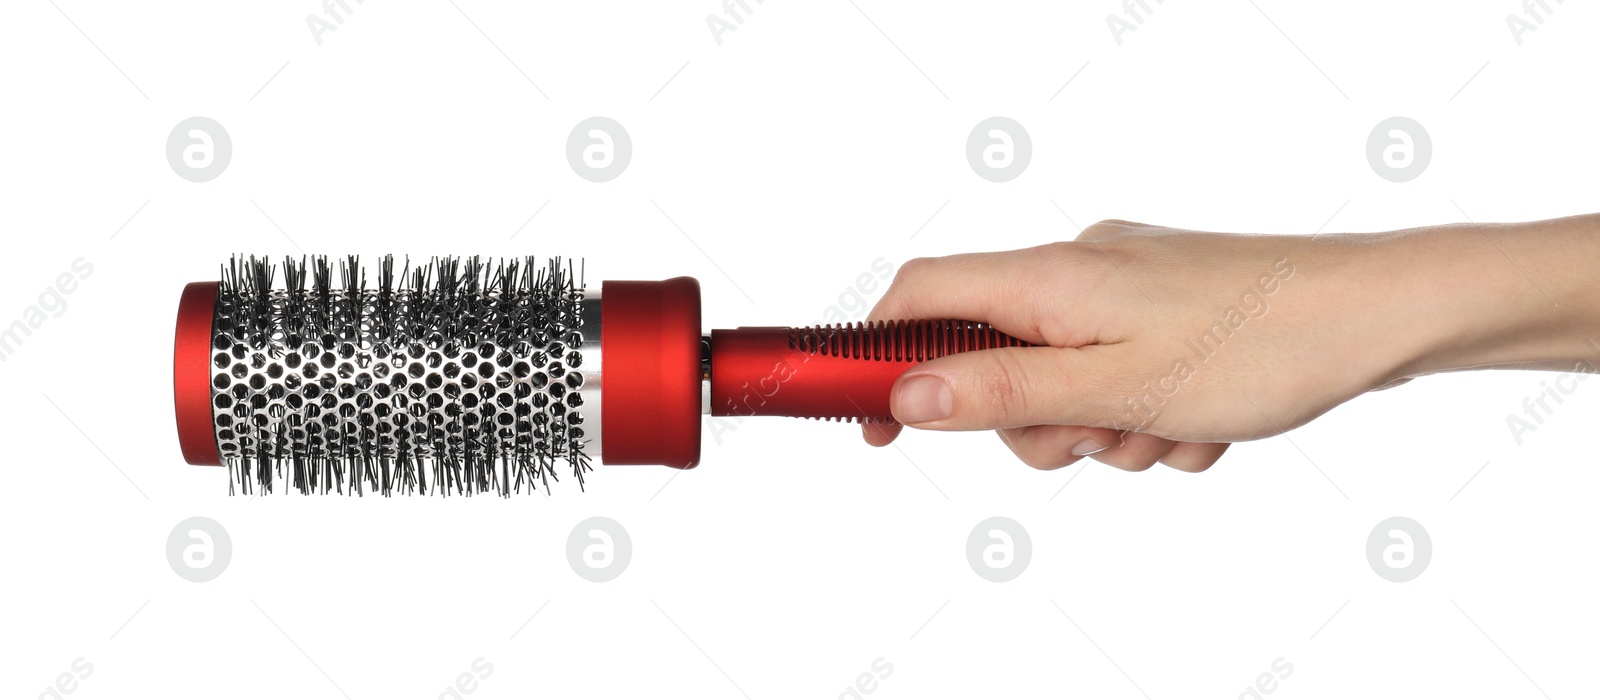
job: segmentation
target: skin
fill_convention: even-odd
[[[1510,224],[1459,224],[1375,234],[1276,236],[1195,232],[1112,220],[1089,226],[1078,239],[1021,250],[912,260],[904,265],[868,320],[956,318],[982,322],[1041,347],[997,349],[951,355],[918,365],[897,380],[890,402],[900,424],[927,430],[993,430],[1024,463],[1042,470],[1063,467],[1086,457],[1134,472],[1159,463],[1194,473],[1214,465],[1231,443],[1270,437],[1303,425],[1353,397],[1438,372],[1492,367],[1570,371],[1581,361],[1600,367],[1600,214],[1538,222]],[[901,425],[867,425],[862,434],[870,445],[888,445],[901,431]]]

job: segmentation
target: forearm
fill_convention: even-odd
[[[1583,363],[1600,368],[1600,214],[1545,221],[1513,224],[1463,224],[1400,232],[1387,239],[1378,269],[1386,279],[1379,284],[1397,298],[1393,312],[1405,317],[1397,323],[1404,354],[1398,377],[1491,366],[1569,371]]]

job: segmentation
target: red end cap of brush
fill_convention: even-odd
[[[602,415],[602,462],[606,464],[648,464],[690,469],[698,463],[701,443],[701,307],[698,281],[687,276],[661,281],[604,281],[601,298]]]
[[[198,282],[186,285],[180,300],[175,334],[173,376],[174,397],[178,437],[183,456],[190,465],[221,466],[212,420],[210,361],[214,312],[219,286],[214,282]]]

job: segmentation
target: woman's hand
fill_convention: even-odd
[[[1200,233],[1115,221],[1097,223],[1075,241],[1016,251],[913,260],[904,265],[869,320],[950,318],[979,321],[1042,347],[997,349],[946,356],[912,368],[893,387],[892,408],[899,423],[929,430],[994,430],[1025,463],[1044,470],[1068,465],[1086,455],[1119,468],[1142,471],[1157,462],[1194,472],[1213,465],[1231,442],[1270,437],[1306,423],[1352,397],[1426,373],[1493,363],[1568,369],[1583,350],[1570,328],[1574,306],[1588,323],[1595,321],[1595,276],[1585,271],[1600,263],[1594,216],[1534,224],[1444,227],[1375,235],[1263,236]],[[863,427],[868,443],[889,444],[900,425]],[[1581,251],[1553,249],[1540,236],[1581,243]],[[1521,254],[1526,276],[1507,258]],[[1545,286],[1531,283],[1534,270],[1545,276]]]

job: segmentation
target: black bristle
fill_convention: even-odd
[[[502,495],[548,489],[560,464],[568,464],[581,489],[591,465],[579,427],[539,398],[518,373],[542,371],[553,342],[575,352],[581,337],[579,308],[585,293],[573,262],[557,259],[542,266],[533,258],[490,261],[444,257],[413,267],[408,259],[398,272],[388,255],[377,264],[374,288],[356,256],[339,259],[337,284],[327,257],[282,260],[283,287],[275,287],[278,267],[265,258],[234,257],[223,269],[213,328],[215,347],[230,359],[213,368],[218,393],[229,394],[228,408],[216,408],[219,448],[230,473],[230,495],[268,494],[280,483],[299,493]]]

